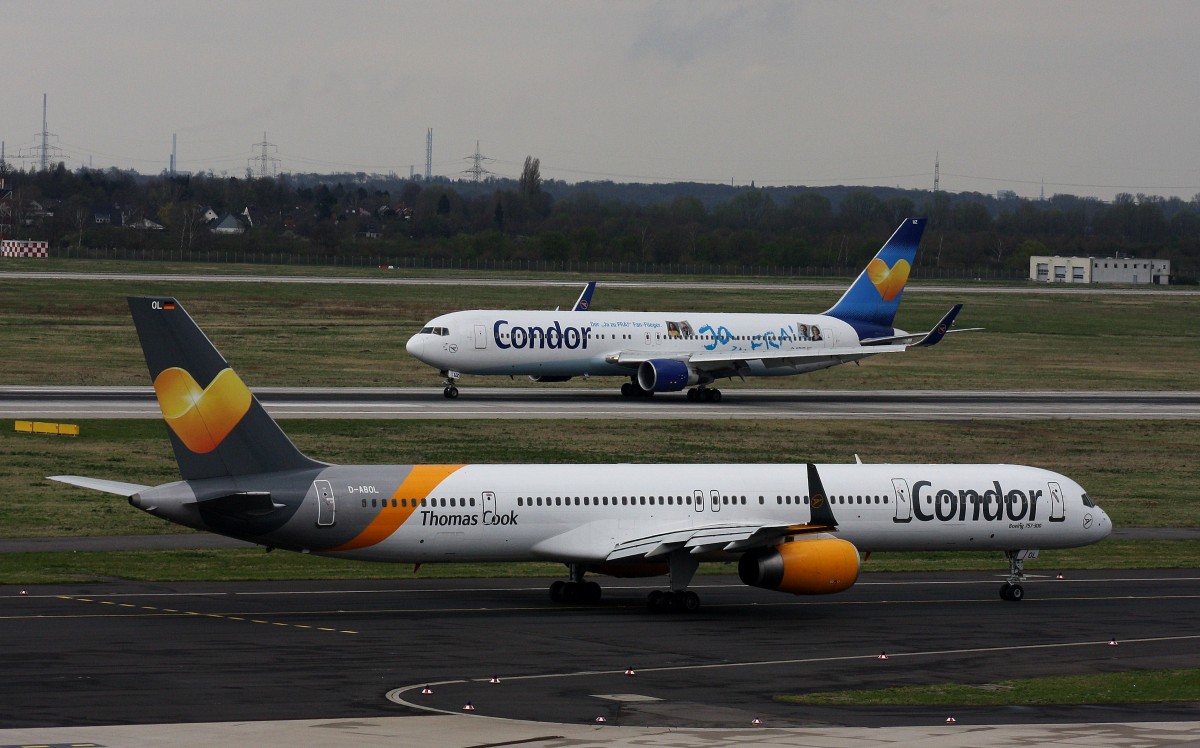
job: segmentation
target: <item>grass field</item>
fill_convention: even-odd
[[[1186,702],[1200,701],[1200,669],[1176,669],[1021,679],[975,684],[946,684],[901,687],[873,690],[826,692],[781,696],[776,700],[801,705],[877,706],[884,705],[965,706],[1103,704]]]

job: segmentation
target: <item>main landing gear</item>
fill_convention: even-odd
[[[584,581],[585,567],[580,564],[567,564],[570,576],[570,581],[558,580],[552,583],[549,589],[550,598],[553,602],[568,603],[595,603],[600,601],[602,594],[602,587],[594,581]]]
[[[643,389],[637,381],[637,376],[631,376],[631,382],[622,383],[621,392],[622,396],[629,398],[648,398],[654,395],[654,391]]]
[[[668,557],[670,573],[670,590],[654,590],[647,596],[647,609],[651,612],[673,612],[692,613],[700,608],[700,597],[694,592],[686,589],[699,565],[699,560],[687,549],[681,549],[672,552]]]
[[[1017,602],[1024,598],[1024,590],[1020,582],[1025,580],[1023,567],[1026,551],[1004,551],[1010,566],[1008,581],[1001,585],[999,593],[1002,600]]]
[[[703,386],[688,389],[687,398],[689,402],[720,402],[722,398],[721,390]]]

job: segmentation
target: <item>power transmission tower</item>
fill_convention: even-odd
[[[480,182],[485,175],[492,177],[493,173],[483,167],[483,162],[492,162],[494,159],[484,157],[480,152],[479,147],[479,142],[477,140],[476,149],[473,155],[464,158],[473,164],[461,173],[471,177],[472,181],[476,182]]]
[[[51,159],[61,156],[62,150],[54,146],[49,145],[49,138],[58,136],[48,131],[47,108],[47,95],[43,93],[43,124],[42,131],[37,135],[40,139],[40,144],[32,149],[37,156],[30,156],[19,153],[19,158],[37,158],[40,171],[48,171]]]
[[[267,134],[264,130],[263,141],[255,144],[251,147],[260,149],[260,155],[248,159],[248,168],[254,176],[255,166],[257,162],[257,177],[262,178],[272,178],[278,174],[279,159],[269,155],[269,148],[277,152],[277,145],[267,142]]]
[[[940,172],[940,153],[935,153],[935,168],[934,177],[933,192],[936,193],[939,191]]]
[[[433,145],[433,129],[429,128],[427,131],[426,154],[426,159],[424,177],[425,181],[427,182],[431,181]]]

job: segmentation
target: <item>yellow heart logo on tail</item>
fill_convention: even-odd
[[[209,453],[218,446],[238,424],[251,407],[252,395],[237,374],[228,368],[221,371],[206,388],[201,388],[189,373],[176,367],[163,370],[153,383],[163,416],[169,426],[190,451],[200,454]]]
[[[882,259],[875,257],[868,265],[866,269],[869,278],[883,299],[889,302],[896,298],[903,289],[908,279],[911,267],[909,262],[904,259],[898,260],[890,269]]]

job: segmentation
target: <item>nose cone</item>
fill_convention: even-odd
[[[406,344],[406,349],[408,353],[418,359],[423,360],[422,354],[424,347],[424,336],[419,333],[409,338]]]
[[[1113,529],[1113,525],[1105,510],[1097,508],[1098,515],[1097,520],[1097,529],[1098,539],[1102,539],[1110,535]]]

